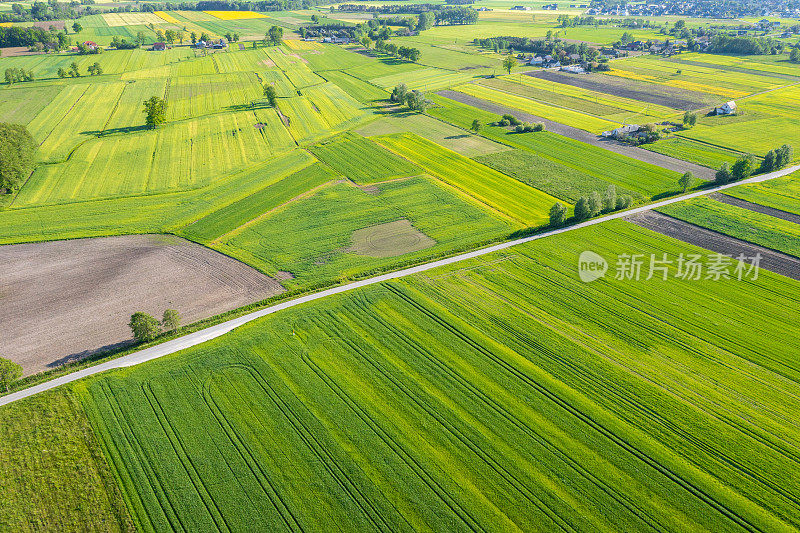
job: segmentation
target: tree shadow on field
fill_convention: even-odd
[[[268,109],[272,108],[267,101],[262,102],[256,102],[245,104],[237,104],[224,107],[225,110],[230,111],[242,111],[255,110]]]
[[[110,352],[118,351],[134,344],[134,339],[120,342],[103,346],[98,348],[74,353],[53,361],[47,364],[47,367],[51,369],[59,367],[63,365],[77,362],[89,358],[98,358]]]
[[[143,124],[143,125],[114,128],[102,130],[88,130],[80,132],[83,135],[92,135],[101,137],[110,135],[123,134],[129,134],[149,130],[148,126]]]

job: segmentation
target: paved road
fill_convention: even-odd
[[[218,337],[244,324],[279,311],[333,295],[391,280],[478,257],[532,241],[643,212],[680,201],[708,194],[746,183],[762,182],[800,170],[800,164],[782,170],[750,178],[745,180],[691,193],[622,212],[614,213],[577,224],[502,243],[443,259],[339,286],[286,301],[204,329],[141,351],[80,370],[5,396],[0,397],[0,407],[13,402],[79,379],[113,369],[128,367],[169,355]]]
[[[621,143],[612,139],[603,138],[583,130],[527,113],[517,109],[497,104],[453,90],[442,90],[436,94],[499,115],[510,113],[525,122],[541,122],[545,124],[547,130],[560,135],[608,150],[640,161],[658,166],[681,173],[691,171],[698,179],[713,180],[715,173],[713,169],[651,151]]]

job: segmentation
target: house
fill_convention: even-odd
[[[585,70],[582,66],[578,65],[569,65],[567,66],[561,67],[561,71],[578,74],[586,72],[585,71]]]
[[[517,5],[512,7],[511,6],[510,10],[514,10],[525,11],[530,10],[530,8],[525,6],[519,5]]]
[[[152,44],[151,50],[156,51],[165,51],[166,49],[166,44],[163,42],[156,42]]]
[[[539,56],[535,56],[537,57],[533,57],[529,62],[529,65],[536,66],[541,66],[545,59]]]
[[[553,3],[551,4],[547,4],[542,6],[542,9],[547,10],[558,10],[558,5],[557,3]]]
[[[624,125],[620,127],[610,131],[606,131],[601,134],[604,137],[614,137],[636,132],[640,129],[640,125],[631,124],[629,125]]]
[[[205,41],[201,40],[200,40],[195,43],[195,47],[198,48],[206,48],[207,44]]]
[[[715,115],[731,115],[736,113],[737,109],[737,104],[733,101],[729,101],[720,106],[715,109]]]
[[[87,47],[91,50],[96,50],[98,46],[95,42],[91,41],[86,41],[82,44]]]
[[[491,11],[491,9],[486,7],[480,7],[475,10],[480,12],[483,11]]]
[[[212,43],[212,48],[217,49],[223,49],[227,47],[227,42],[225,39],[221,39],[216,43]]]

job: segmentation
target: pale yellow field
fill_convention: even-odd
[[[297,50],[301,51],[306,50],[318,50],[322,49],[322,44],[315,41],[303,41],[295,39],[287,39],[282,42],[289,48],[293,50]]]
[[[155,11],[154,14],[165,21],[172,24],[180,24],[180,21],[179,21],[174,17],[168,13],[163,11]]]
[[[236,20],[240,19],[263,18],[267,18],[263,14],[250,11],[205,11],[203,12],[223,20]]]
[[[102,16],[107,25],[112,27],[117,26],[138,25],[163,24],[164,20],[152,13],[104,13]]]

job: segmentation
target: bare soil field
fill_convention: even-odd
[[[613,139],[600,137],[580,129],[540,117],[456,91],[448,90],[442,90],[435,94],[499,115],[508,113],[513,115],[524,122],[543,122],[548,131],[620,154],[641,161],[682,173],[690,170],[696,177],[707,180],[714,179],[715,170],[693,163],[640,148],[621,143]]]
[[[527,72],[524,74],[537,78],[622,97],[628,98],[681,110],[692,110],[714,104],[714,97],[703,93],[628,79],[618,79],[613,76],[598,74],[565,74],[558,72],[544,70]]]
[[[750,258],[761,253],[760,268],[771,271],[796,280],[800,280],[800,259],[780,252],[744,241],[689,223],[668,216],[654,211],[647,211],[626,217],[628,221],[643,227],[705,249],[734,257],[744,254]]]
[[[4,273],[0,286],[0,307],[2,311],[2,334],[0,338],[0,354],[21,364],[26,376],[82,358],[98,351],[131,342],[132,338],[128,324],[131,314],[142,310],[160,319],[165,308],[177,309],[186,324],[278,294],[285,290],[279,282],[242,263],[217,252],[174,236],[162,235],[134,235],[125,236],[0,246],[0,266]]]
[[[747,201],[721,193],[712,193],[709,197],[720,202],[730,205],[746,209],[798,224],[800,224],[800,215]]]

